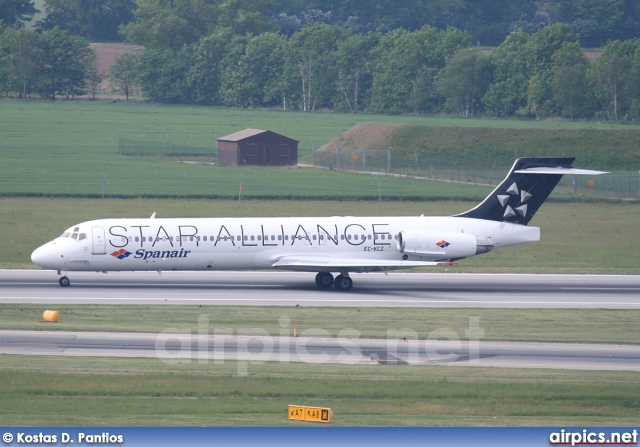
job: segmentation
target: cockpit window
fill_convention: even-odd
[[[70,237],[71,233],[67,232],[65,232],[59,237],[63,238],[67,238]]]
[[[87,238],[87,235],[84,233],[79,233],[78,241],[79,240],[83,240]]]
[[[74,232],[71,236],[72,239],[76,240],[78,236],[78,235],[79,234]]]

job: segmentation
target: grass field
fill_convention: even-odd
[[[0,195],[19,195],[109,197],[155,196],[229,198],[237,196],[240,184],[246,197],[338,199],[437,199],[458,198],[477,199],[479,191],[470,186],[426,183],[415,180],[362,176],[340,172],[274,168],[264,169],[233,169],[181,163],[179,158],[128,157],[118,154],[118,138],[122,137],[195,146],[215,146],[217,138],[245,128],[269,129],[298,140],[301,159],[358,123],[410,124],[409,135],[398,142],[412,153],[420,138],[433,139],[433,135],[410,130],[421,129],[418,125],[440,130],[436,138],[438,145],[455,157],[457,148],[471,144],[473,152],[483,153],[505,145],[502,129],[532,129],[536,134],[563,131],[608,132],[605,139],[621,151],[636,147],[637,131],[621,125],[574,122],[549,122],[417,117],[287,112],[271,110],[240,110],[209,107],[157,105],[144,102],[68,101],[21,101],[0,99]],[[554,138],[541,140],[539,145],[579,156],[585,149],[585,140]],[[531,153],[531,148],[516,145],[510,150],[515,156],[538,155],[542,147]],[[597,166],[607,166],[611,151],[599,152],[603,160],[590,158]],[[459,130],[479,127],[477,137]],[[495,172],[494,183],[505,173]],[[573,140],[578,148],[567,147]]]
[[[287,404],[332,407],[334,414],[333,425],[366,426],[494,426],[509,425],[540,426],[636,426],[640,411],[640,384],[637,373],[452,367],[442,366],[414,367],[288,363],[250,364],[247,375],[238,376],[236,361],[216,365],[196,363],[167,364],[155,359],[125,359],[0,355],[0,425],[78,426],[290,426],[296,424],[286,419]]]
[[[566,309],[497,309],[469,308],[435,309],[429,308],[305,307],[203,306],[73,305],[55,305],[61,316],[58,324],[45,324],[41,318],[45,305],[15,304],[0,304],[0,329],[12,330],[90,331],[159,333],[165,331],[180,333],[199,333],[198,319],[202,316],[208,317],[208,330],[212,335],[216,329],[232,330],[233,334],[250,335],[257,329],[273,336],[280,336],[283,330],[279,318],[286,317],[290,323],[286,328],[292,336],[294,327],[298,334],[319,329],[336,338],[343,329],[355,330],[363,338],[385,339],[396,336],[397,331],[405,330],[407,338],[424,340],[443,327],[465,340],[465,332],[469,327],[471,317],[478,318],[484,334],[483,340],[510,341],[635,344],[640,336],[640,310]]]

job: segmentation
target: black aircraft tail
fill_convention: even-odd
[[[474,208],[454,217],[464,217],[527,225],[561,179],[564,174],[598,175],[605,173],[600,171],[590,171],[572,168],[572,164],[575,158],[519,158],[515,162],[507,176],[484,201]]]

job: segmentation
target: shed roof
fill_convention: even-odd
[[[283,138],[288,140],[297,141],[285,136],[276,133],[271,131],[266,130],[254,129],[246,129],[226,136],[221,137],[216,140],[221,141],[228,141],[235,142],[239,141],[262,134],[269,133]]]

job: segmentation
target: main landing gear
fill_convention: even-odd
[[[60,286],[65,287],[71,286],[70,285],[70,281],[68,277],[66,276],[62,276],[59,280],[59,282]]]
[[[351,289],[353,285],[353,281],[347,274],[343,275],[341,274],[334,278],[332,274],[328,272],[321,272],[316,275],[315,280],[317,285],[321,288],[329,288],[333,285],[337,290],[342,291],[347,291]]]

